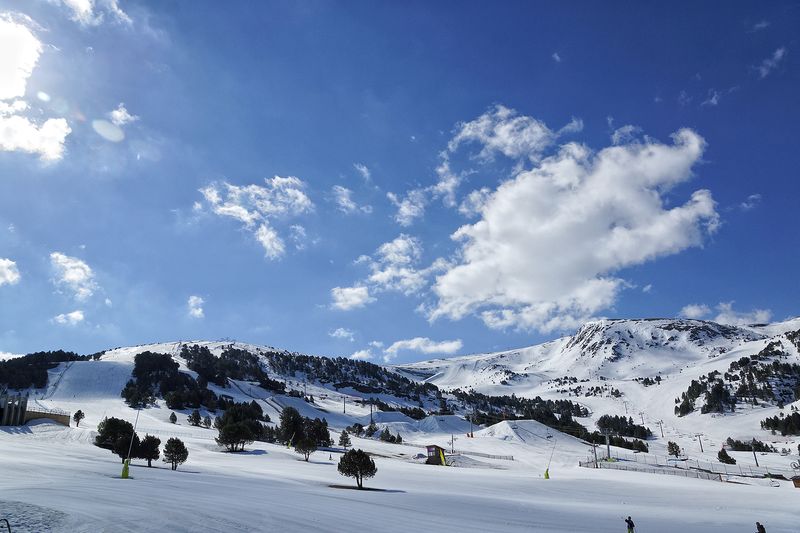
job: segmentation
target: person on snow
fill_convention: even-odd
[[[756,522],[756,529],[757,527],[756,533],[766,533],[766,529],[765,528],[760,522]]]
[[[630,516],[629,515],[625,521],[625,522],[627,526],[627,533],[634,533],[635,531],[635,525]]]

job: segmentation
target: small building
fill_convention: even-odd
[[[434,444],[434,445],[426,445],[427,453],[427,457],[426,464],[437,465],[441,465],[446,466],[445,456],[444,453],[445,451],[443,447]]]
[[[792,481],[795,488],[800,488],[800,475],[799,475],[791,478]]]

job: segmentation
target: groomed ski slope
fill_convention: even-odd
[[[218,451],[211,440],[185,437],[190,453],[189,461],[174,473],[161,464],[149,469],[137,462],[132,469],[133,480],[120,480],[120,461],[109,452],[89,445],[90,430],[35,424],[20,431],[0,430],[0,516],[9,517],[16,531],[120,532],[125,531],[214,532],[316,531],[459,532],[620,532],[623,516],[632,515],[643,533],[693,533],[751,531],[755,519],[764,522],[771,533],[796,531],[797,494],[794,489],[741,485],[617,471],[581,469],[554,459],[549,480],[543,479],[539,461],[516,461],[505,469],[437,467],[413,463],[409,458],[410,448],[356,439],[354,445],[374,452],[379,474],[365,484],[384,491],[358,491],[329,487],[333,484],[353,484],[336,473],[337,453],[315,452],[307,464],[296,454],[280,446],[256,443],[246,453],[229,454]],[[14,511],[18,501],[48,509],[51,530],[15,522]]]

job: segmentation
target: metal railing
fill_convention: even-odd
[[[693,470],[685,470],[667,466],[663,468],[651,468],[639,466],[626,465],[620,462],[598,461],[596,464],[594,460],[588,460],[586,461],[579,461],[579,466],[583,467],[592,468],[621,470],[666,475],[717,481],[722,481],[722,474]]]
[[[771,475],[776,476],[783,476],[789,479],[797,473],[789,469],[771,466],[731,465],[691,459],[682,460],[647,453],[633,454],[627,454],[613,451],[611,457],[616,459],[655,466],[662,466],[685,470],[698,470],[718,474],[763,478]]]

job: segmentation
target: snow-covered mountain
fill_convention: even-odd
[[[764,343],[785,333],[800,329],[800,317],[787,321],[768,325],[730,326],[708,321],[681,319],[600,320],[588,322],[573,335],[530,347],[493,353],[432,360],[396,366],[396,370],[409,378],[433,383],[444,389],[462,388],[492,393],[502,390],[519,394],[527,388],[557,377],[571,376],[577,378],[634,379],[681,372],[685,368],[701,364],[735,350],[761,349]]]

